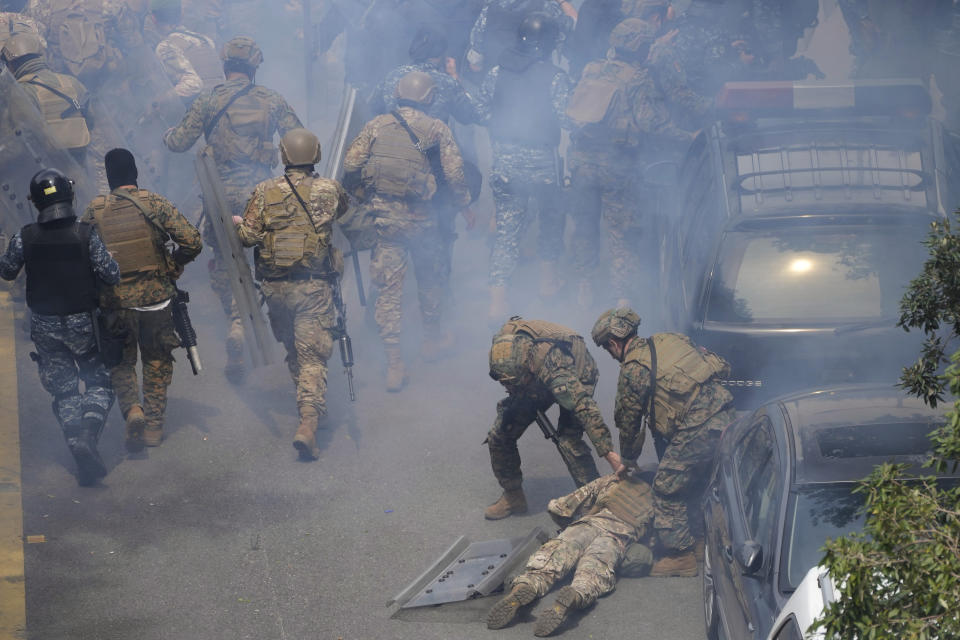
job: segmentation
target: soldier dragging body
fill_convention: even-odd
[[[108,249],[120,264],[121,280],[118,285],[101,291],[101,307],[107,314],[109,328],[124,335],[122,359],[112,367],[110,373],[126,425],[126,448],[135,453],[145,446],[157,446],[162,442],[167,393],[173,374],[173,349],[181,345],[181,339],[175,331],[172,303],[177,293],[176,282],[185,265],[197,257],[202,249],[200,233],[169,201],[157,194],[137,188],[138,173],[133,155],[127,149],[113,149],[106,154],[104,161],[111,194],[96,197],[88,206],[83,219],[96,227]],[[142,362],[142,398],[136,370],[138,351]],[[168,241],[176,242],[177,248],[171,254],[165,248]]]
[[[258,246],[256,264],[274,335],[287,348],[286,360],[296,388],[297,404],[300,422],[292,443],[302,460],[315,460],[319,455],[315,435],[319,421],[326,416],[327,363],[338,331],[338,315],[343,313],[339,290],[339,280],[343,269],[342,256],[332,244],[332,225],[347,209],[347,194],[336,181],[318,177],[313,171],[321,156],[320,143],[310,131],[301,128],[289,131],[279,144],[285,171],[283,176],[269,179],[257,185],[242,217],[233,218],[244,246]]]
[[[25,267],[27,304],[31,312],[31,336],[37,351],[30,356],[38,363],[41,384],[53,397],[53,410],[78,469],[77,481],[82,486],[88,486],[105,476],[107,471],[97,450],[97,444],[114,397],[108,372],[101,359],[97,336],[97,291],[100,284],[115,285],[121,280],[119,267],[91,225],[78,221],[73,207],[73,185],[67,177],[55,169],[45,169],[36,174],[30,184],[31,200],[38,210],[37,223],[27,225],[15,234],[0,262],[0,277],[11,281]]]

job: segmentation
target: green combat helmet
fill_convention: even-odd
[[[434,80],[428,73],[417,71],[413,71],[408,73],[401,78],[397,85],[395,94],[397,99],[423,105],[427,105],[433,102],[436,86]]]
[[[533,353],[533,342],[530,337],[522,334],[499,334],[494,337],[490,352],[489,363],[489,374],[491,378],[509,388],[514,388],[526,385],[531,379],[530,361]]]
[[[321,146],[316,135],[304,128],[296,128],[287,132],[283,137],[280,143],[281,160],[285,166],[313,166],[320,162],[321,156]]]
[[[251,37],[243,36],[239,36],[231,39],[223,46],[221,53],[221,58],[225,65],[231,63],[249,67],[250,71],[255,71],[264,60],[262,51]]]
[[[12,66],[19,66],[28,59],[38,58],[44,55],[44,48],[42,42],[36,35],[29,33],[21,33],[11,37],[3,46],[0,56],[5,63]]]
[[[592,338],[596,345],[602,347],[612,338],[625,338],[636,334],[638,328],[641,323],[641,319],[637,313],[629,308],[618,308],[605,311],[597,320],[591,332]]]

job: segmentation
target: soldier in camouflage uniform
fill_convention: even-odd
[[[300,422],[292,443],[302,460],[315,460],[319,455],[315,435],[319,420],[326,416],[327,361],[331,354],[337,318],[335,290],[342,271],[342,257],[332,243],[332,225],[346,210],[348,205],[346,193],[336,181],[317,177],[313,170],[321,155],[319,143],[315,135],[304,129],[293,129],[282,138],[280,149],[285,171],[284,176],[267,180],[257,186],[241,219],[237,218],[239,236],[244,246],[258,246],[256,266],[268,307],[271,325],[275,336],[286,348],[288,366],[295,385]]]
[[[399,110],[375,118],[366,125],[347,150],[344,162],[345,183],[362,186],[365,214],[373,220],[378,235],[371,256],[371,278],[380,290],[375,307],[375,316],[385,348],[388,366],[386,385],[388,391],[399,391],[404,387],[406,375],[400,349],[402,289],[410,254],[416,276],[424,334],[424,350],[433,352],[453,341],[441,326],[441,303],[443,295],[444,247],[440,238],[436,211],[430,205],[441,181],[445,183],[453,206],[461,207],[470,201],[460,153],[448,125],[423,113],[434,98],[436,87],[428,73],[412,72],[401,79],[397,86]],[[437,174],[431,163],[431,156],[436,158]]]
[[[719,357],[695,345],[685,335],[665,333],[655,334],[649,339],[637,336],[640,318],[631,308],[606,310],[598,319],[592,331],[593,340],[622,364],[615,405],[615,420],[619,433],[621,455],[630,463],[640,455],[645,436],[645,419],[653,433],[660,462],[653,484],[655,496],[655,527],[664,556],[654,565],[651,575],[697,575],[690,507],[702,490],[721,431],[735,419],[731,393],[717,381],[729,376],[729,365]]]
[[[574,215],[576,230],[572,245],[575,265],[581,278],[578,297],[581,305],[587,307],[592,301],[592,284],[589,278],[597,264],[600,247],[600,217],[606,222],[611,265],[609,277],[618,306],[625,306],[641,280],[640,255],[658,255],[654,221],[657,196],[656,190],[644,184],[640,169],[653,160],[664,145],[679,145],[689,142],[691,134],[673,125],[663,97],[642,65],[655,38],[655,26],[638,18],[630,18],[618,24],[609,37],[612,58],[592,62],[586,66],[570,100],[566,115],[577,126],[571,135],[572,146],[568,155],[575,197]]]
[[[180,0],[151,0],[151,10],[158,32],[163,38],[154,49],[172,85],[170,95],[160,97],[161,100],[176,97],[188,105],[204,91],[210,91],[224,80],[222,69],[213,39],[205,35],[191,31],[182,25],[182,10]]]
[[[619,455],[613,450],[611,436],[593,396],[598,377],[597,367],[582,338],[571,329],[542,320],[524,320],[515,316],[494,336],[490,354],[490,377],[504,385],[508,395],[498,403],[496,418],[487,438],[493,472],[504,491],[499,500],[485,509],[486,519],[501,519],[513,514],[526,512],[527,506],[522,486],[521,462],[517,446],[518,440],[535,420],[539,411],[546,411],[556,403],[561,409],[557,427],[558,447],[573,479],[579,487],[595,480],[599,475],[589,449],[582,440],[585,431],[599,456],[606,459],[616,473],[622,469]]]
[[[565,218],[560,199],[558,146],[571,84],[566,73],[551,63],[550,56],[556,45],[558,33],[557,24],[544,14],[534,14],[524,19],[518,32],[517,45],[502,55],[499,64],[490,71],[481,87],[480,102],[493,147],[493,164],[491,183],[496,211],[496,234],[491,256],[489,281],[491,294],[489,322],[501,322],[507,311],[507,284],[518,264],[524,231],[529,223],[528,200],[535,198],[539,212],[539,254],[541,262],[540,294],[545,297],[555,295],[560,287],[556,270],[558,257],[563,254],[563,233]]]
[[[15,35],[22,33],[34,34],[40,38],[42,46],[46,48],[47,44],[42,34],[46,28],[36,20],[20,12],[26,4],[26,0],[0,1],[0,49],[5,44],[6,40]]]
[[[549,16],[563,34],[570,33],[577,19],[577,11],[569,0],[486,0],[470,33],[467,60],[473,70],[478,72],[485,69],[489,69],[499,64],[501,54],[514,45],[517,30],[524,19],[531,14],[538,13]],[[558,39],[562,39],[562,35],[558,34]]]
[[[228,41],[221,51],[227,81],[204,93],[195,100],[179,125],[167,131],[163,139],[166,146],[174,152],[187,152],[203,134],[208,145],[203,152],[212,154],[220,175],[233,215],[242,215],[254,186],[269,178],[277,161],[277,151],[273,143],[275,132],[282,136],[292,129],[302,127],[300,120],[283,97],[270,89],[254,84],[255,71],[263,60],[262,52],[252,39],[240,36]],[[244,345],[242,324],[233,297],[224,260],[215,241],[210,216],[206,214],[206,222],[203,229],[204,241],[213,248],[214,258],[210,265],[211,286],[220,299],[225,313],[231,321],[227,343],[228,361],[226,371],[229,380],[239,382],[244,376],[243,351]]]
[[[30,355],[38,364],[41,384],[54,398],[52,406],[68,446],[78,466],[78,483],[82,486],[93,484],[108,473],[97,450],[97,443],[114,399],[108,372],[100,357],[94,325],[99,284],[116,285],[120,278],[119,268],[92,226],[75,220],[73,186],[65,176],[53,168],[36,173],[30,185],[31,200],[38,209],[37,223],[27,225],[14,235],[0,261],[0,278],[13,281],[24,266],[27,274],[27,304],[31,311],[31,333],[37,352]],[[83,393],[78,387],[81,381],[85,384]]]
[[[126,447],[132,452],[140,451],[145,446],[158,447],[162,441],[167,392],[173,376],[173,350],[182,342],[175,332],[171,304],[176,292],[176,281],[185,266],[199,255],[203,247],[199,231],[164,197],[137,187],[138,172],[133,155],[127,149],[114,149],[107,153],[104,161],[111,192],[93,199],[83,215],[84,221],[93,224],[120,265],[121,279],[119,284],[101,292],[101,308],[107,311],[111,326],[122,329],[126,334],[121,362],[111,369],[110,374],[126,424]],[[143,369],[142,392],[137,376],[138,349]],[[165,249],[168,241],[176,242],[177,248],[171,254]]]
[[[525,571],[512,580],[510,592],[490,610],[487,620],[488,629],[501,629],[508,625],[522,608],[545,596],[554,584],[573,571],[572,583],[558,591],[554,605],[539,614],[534,633],[537,637],[549,636],[559,628],[573,610],[586,608],[615,589],[618,573],[637,577],[647,574],[653,561],[652,546],[654,512],[652,487],[637,476],[610,474],[597,479],[567,495],[549,501],[548,510],[551,517],[562,529],[558,535],[541,546],[527,561]]]

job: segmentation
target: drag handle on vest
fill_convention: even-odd
[[[188,312],[189,293],[183,290],[177,289],[172,306],[172,315],[176,330],[181,340],[181,346],[187,350],[187,356],[194,375],[198,375],[202,370],[202,364],[199,355],[197,337]]]
[[[538,410],[536,414],[535,420],[542,432],[545,438],[553,442],[565,463],[569,463],[568,457],[567,453],[561,445],[557,430],[543,410]]]

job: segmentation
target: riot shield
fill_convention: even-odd
[[[257,367],[274,363],[274,341],[261,312],[260,296],[251,277],[248,262],[232,219],[232,212],[225,194],[220,176],[210,152],[202,152],[197,155],[196,170],[204,200],[206,212],[210,219],[225,266],[229,273],[231,287],[244,329],[245,341],[249,349],[253,366]]]
[[[0,96],[4,97],[0,105],[0,225],[10,235],[35,219],[35,212],[28,199],[30,179],[41,169],[57,168],[74,181],[78,206],[82,206],[95,195],[95,188],[89,172],[75,157],[65,150],[57,148],[48,132],[46,123],[32,99],[22,88],[9,71],[4,68],[0,71]]]

